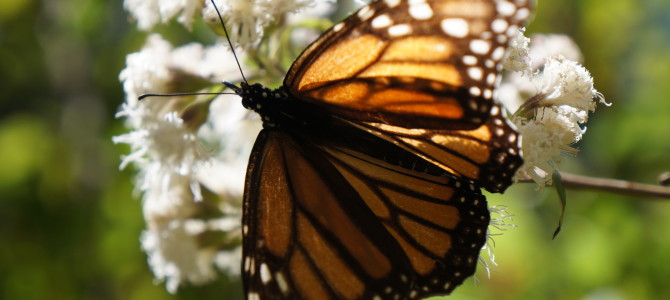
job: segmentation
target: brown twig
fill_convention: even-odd
[[[565,188],[578,189],[586,189],[606,191],[619,194],[634,196],[656,198],[665,198],[670,199],[670,187],[639,183],[623,180],[604,178],[591,177],[562,172],[561,173],[562,182]],[[521,180],[518,182],[533,182],[530,178]]]

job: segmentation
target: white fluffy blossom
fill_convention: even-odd
[[[185,77],[198,78],[204,82],[216,83],[224,79],[231,82],[238,81],[241,77],[233,56],[228,47],[221,42],[209,47],[194,43],[175,48],[158,34],[150,34],[144,46],[140,51],[128,54],[126,58],[126,67],[120,73],[119,77],[123,84],[127,103],[134,106],[138,97],[146,93],[167,93],[182,92],[180,83]],[[244,54],[238,54],[239,59],[245,59]]]
[[[280,20],[286,15],[297,12],[306,7],[313,5],[316,1],[304,0],[214,0],[228,28],[231,40],[245,49],[255,44],[263,37],[264,28]],[[185,27],[190,30],[194,21],[201,15],[206,21],[218,26],[219,20],[217,13],[209,0],[124,0],[124,7],[136,21],[139,29],[145,31],[151,31],[158,23],[166,23],[174,19]]]
[[[222,40],[212,46],[207,47],[197,43],[191,43],[172,50],[171,59],[172,68],[214,83],[221,83],[222,80],[233,82],[240,81],[242,78],[234,57],[227,44]],[[243,52],[238,52],[236,57],[243,62],[247,58]],[[246,73],[250,76],[250,70]]]
[[[204,252],[195,245],[196,236],[189,236],[181,225],[197,211],[197,203],[203,200],[200,186],[195,176],[198,170],[206,161],[208,156],[192,129],[188,128],[176,112],[163,112],[162,101],[146,100],[132,104],[126,103],[117,116],[126,118],[133,131],[113,138],[113,142],[129,144],[132,152],[122,160],[121,169],[133,162],[140,171],[136,178],[136,186],[143,196],[143,211],[147,226],[142,238],[143,249],[148,253],[149,261],[156,278],[167,281],[168,290],[174,292],[181,281],[186,280],[199,283],[213,278],[212,267],[202,263]]]
[[[138,101],[139,96],[146,93],[165,94],[197,91],[221,81],[238,82],[242,77],[227,42],[220,42],[210,46],[196,43],[175,47],[157,34],[150,34],[144,47],[126,57],[126,68],[118,75],[123,84],[126,100],[117,116],[125,119],[130,132],[114,137],[114,142],[130,145],[131,152],[122,159],[121,169],[131,164],[138,170],[135,186],[142,196],[143,211],[147,226],[141,237],[142,248],[147,254],[149,264],[157,279],[165,282],[168,291],[174,293],[184,284],[201,284],[216,278],[217,269],[233,275],[239,273],[241,257],[241,200],[247,160],[261,124],[256,115],[244,109],[237,97],[223,95],[214,99],[203,97],[151,97]],[[218,0],[217,4],[227,25],[233,42],[244,47],[251,47],[260,41],[268,28],[279,21],[297,24],[302,20],[329,13],[331,6],[313,6],[314,1],[302,0]],[[124,7],[136,21],[141,30],[150,31],[160,23],[166,23],[174,19],[189,29],[201,14],[206,22],[215,22],[213,29],[219,26],[218,16],[208,0],[125,0]],[[245,52],[237,48],[237,56],[242,63],[246,60]],[[306,12],[302,17],[294,13],[304,8]],[[245,70],[247,76],[255,76],[250,70]],[[203,241],[214,236],[214,240]]]
[[[148,254],[148,262],[152,269],[156,278],[165,281],[167,290],[172,293],[176,292],[179,286],[186,282],[197,285],[209,282],[217,276],[215,267],[223,270],[230,274],[239,274],[241,255],[241,247],[236,247],[228,251],[222,251],[213,246],[205,246],[201,241],[201,234],[209,232],[239,232],[239,214],[234,214],[227,217],[205,220],[197,218],[177,218],[173,217],[164,219],[164,225],[149,224],[149,229],[143,232],[141,238],[142,249]]]
[[[543,99],[539,102],[541,106],[556,106],[565,105],[586,111],[594,111],[597,103],[592,99],[597,98],[602,99],[602,97],[593,86],[593,79],[587,70],[577,62],[566,59],[559,55],[559,56],[548,58],[545,64],[542,72],[533,77],[539,88],[539,93],[544,95]]]
[[[121,168],[125,168],[129,163],[135,163],[142,171],[138,178],[138,186],[145,194],[145,205],[153,205],[152,201],[162,201],[155,206],[165,209],[179,208],[184,197],[190,197],[196,200],[201,200],[200,188],[195,181],[189,178],[193,177],[197,168],[207,160],[207,154],[193,132],[183,125],[183,120],[174,112],[163,114],[156,111],[156,105],[147,105],[143,103],[135,106],[124,105],[123,110],[116,115],[120,117],[125,117],[133,124],[137,126],[134,131],[114,137],[113,142],[129,144],[132,151],[130,155],[125,156],[121,164]],[[179,190],[185,187],[187,190]]]
[[[570,146],[581,140],[584,130],[579,125],[579,114],[573,108],[565,107],[544,107],[538,109],[533,119],[528,120],[521,118],[515,118],[520,133],[523,138],[522,147],[525,162],[521,170],[525,175],[529,176],[538,183],[543,183],[548,181],[561,158],[563,153],[569,153],[576,154],[576,150]]]
[[[508,74],[498,90],[498,96],[505,104],[507,108],[517,112],[513,114],[512,120],[517,126],[522,138],[522,146],[524,164],[517,173],[517,177],[530,177],[542,187],[551,182],[551,177],[564,153],[577,154],[574,144],[581,140],[586,129],[584,125],[588,119],[588,113],[594,111],[598,100],[604,104],[603,96],[594,88],[593,79],[587,70],[577,62],[563,57],[559,49],[553,49],[551,53],[556,56],[544,57],[547,53],[547,43],[554,45],[565,45],[567,55],[578,58],[582,56],[575,53],[574,43],[568,42],[561,36],[539,36],[545,42],[537,43],[530,42],[520,34],[516,39],[515,48],[508,57],[504,65],[520,72]],[[534,61],[544,61],[540,69],[531,69]],[[543,49],[534,50],[534,45]],[[540,55],[537,57],[532,56],[533,52]],[[532,55],[525,59],[524,55]]]
[[[258,43],[263,36],[264,29],[286,15],[297,11],[313,4],[314,1],[304,0],[215,0],[216,5],[225,23],[232,42],[246,49]],[[202,12],[204,19],[209,23],[218,26],[219,22],[219,16],[209,0],[207,1]]]
[[[515,37],[511,39],[506,57],[503,63],[503,68],[510,71],[517,71],[522,72],[526,71],[530,69],[531,61],[531,57],[529,54],[529,50],[528,46],[530,42],[530,39],[524,36],[525,28],[518,31]]]
[[[533,60],[530,68],[537,69],[544,65],[547,59],[554,57],[561,56],[569,60],[582,63],[583,57],[577,45],[569,36],[561,34],[535,34],[531,36],[530,43],[529,54]]]
[[[138,170],[135,187],[142,194],[143,214],[148,226],[141,237],[142,247],[147,254],[149,263],[157,279],[166,282],[167,291],[174,292],[184,283],[201,284],[216,278],[215,267],[226,271],[238,269],[240,264],[232,257],[240,254],[239,243],[241,210],[240,205],[229,205],[228,201],[238,201],[241,196],[241,188],[226,190],[216,186],[210,187],[208,183],[220,181],[237,181],[244,176],[246,163],[239,163],[226,174],[219,174],[216,181],[207,177],[214,165],[226,165],[225,161],[246,162],[251,146],[250,142],[242,143],[234,151],[212,152],[203,145],[224,145],[228,142],[220,139],[234,134],[228,130],[247,134],[246,139],[251,140],[258,132],[259,124],[249,130],[223,126],[218,123],[235,122],[247,118],[247,113],[237,99],[216,100],[228,104],[235,104],[238,108],[215,116],[210,114],[206,125],[183,118],[182,114],[192,100],[184,97],[156,98],[151,97],[138,101],[137,96],[146,93],[175,93],[184,78],[197,79],[203,82],[213,82],[224,79],[235,81],[240,78],[236,63],[226,47],[219,45],[205,47],[200,44],[191,44],[175,48],[157,34],[149,35],[146,45],[141,51],[129,54],[126,61],[128,66],[120,73],[127,99],[117,116],[125,119],[130,132],[114,137],[112,141],[130,145],[131,153],[122,159],[121,169],[133,164]],[[225,249],[214,244],[202,245],[202,236],[210,236],[213,232],[226,237],[221,239],[221,243],[233,243]],[[206,196],[202,191],[203,186],[217,194]],[[199,215],[208,215],[211,219],[203,220]],[[209,199],[221,194],[224,199]],[[218,131],[207,134],[207,128]],[[203,140],[203,131],[208,138]]]
[[[142,234],[141,238],[142,248],[148,255],[148,262],[152,269],[156,279],[166,281],[166,288],[171,293],[175,293],[180,285],[185,282],[189,282],[195,284],[202,284],[212,280],[216,277],[216,272],[212,263],[216,253],[215,249],[202,249],[197,240],[198,236],[187,231],[186,220],[175,218],[169,221],[164,227],[158,230],[154,229],[145,230]]]
[[[171,52],[173,48],[171,44],[163,39],[159,34],[153,34],[148,37],[144,47],[141,51],[128,54],[126,58],[126,68],[121,71],[119,77],[122,82],[127,101],[129,105],[135,105],[138,97],[142,94],[150,92],[155,93],[164,93],[168,91],[168,86],[173,76],[170,66]]]
[[[132,162],[139,171],[136,180],[136,186],[142,194],[144,217],[147,223],[147,227],[142,236],[142,247],[147,253],[149,263],[157,279],[166,281],[167,290],[173,293],[184,283],[201,284],[215,278],[214,266],[228,270],[239,268],[239,264],[229,256],[239,254],[239,245],[227,252],[211,245],[202,245],[200,236],[208,232],[217,232],[233,238],[240,236],[240,227],[241,209],[239,205],[227,205],[226,198],[213,202],[201,193],[201,186],[208,186],[201,179],[215,161],[223,165],[218,156],[210,156],[203,146],[200,137],[174,112],[163,113],[163,99],[147,98],[133,106],[125,104],[118,116],[127,118],[130,124],[137,126],[133,131],[113,138],[114,142],[130,144],[132,152],[122,160],[121,168],[125,167]],[[236,173],[219,174],[218,179],[222,181],[243,177],[245,166],[241,164]],[[239,199],[241,192],[236,190],[236,194],[226,192],[226,196]],[[238,157],[234,157],[234,161],[245,161],[241,156],[247,156],[249,149],[246,153],[240,152]],[[202,213],[203,209],[214,206],[215,211],[208,213]],[[204,221],[199,215],[219,215]],[[203,201],[211,204],[202,205]],[[227,262],[235,265],[226,265]]]
[[[159,23],[166,23],[177,16],[177,21],[190,30],[194,18],[196,14],[203,6],[203,0],[124,0],[124,7],[133,17],[137,22],[139,29],[146,31],[150,30]]]
[[[244,184],[246,167],[250,152],[256,137],[262,126],[257,114],[250,112],[241,105],[238,96],[230,95],[219,96],[210,106],[210,113],[208,122],[202,126],[199,132],[199,137],[213,149],[217,149],[216,157],[199,175],[199,180],[210,189],[218,193],[235,196],[242,195]]]

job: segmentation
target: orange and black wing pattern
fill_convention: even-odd
[[[305,50],[290,69],[284,83],[291,95],[304,100],[322,104],[332,111],[352,119],[393,124],[397,126],[448,129],[475,129],[487,120],[495,87],[500,78],[501,63],[510,39],[530,14],[530,4],[525,0],[383,0],[370,3],[330,29]]]
[[[295,135],[268,128],[261,133],[256,143],[249,166],[245,196],[243,228],[244,238],[244,279],[248,299],[413,299],[432,295],[449,293],[465,279],[474,273],[480,250],[485,241],[489,217],[485,199],[472,183],[449,176],[439,176],[402,167],[351,149],[340,143],[313,143]]]
[[[493,101],[494,88],[500,79],[501,62],[510,39],[530,15],[530,4],[525,0],[377,0],[362,8],[328,31],[307,48],[291,67],[282,88],[272,91],[259,85],[228,85],[243,98],[243,105],[261,114],[265,128],[258,137],[250,158],[245,187],[243,222],[243,274],[247,299],[412,299],[448,293],[474,273],[480,249],[485,242],[490,216],[480,188],[502,193],[511,183],[513,175],[521,164],[518,134],[504,116],[502,108]]]
[[[486,123],[473,130],[445,130],[417,128],[408,128],[373,122],[351,122],[356,126],[406,149],[430,162],[455,175],[467,178],[476,182],[478,186],[482,187],[491,192],[503,192],[512,183],[515,172],[523,163],[520,151],[520,136],[509,122],[503,115],[503,110],[499,105],[494,103]]]

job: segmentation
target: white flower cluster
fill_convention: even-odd
[[[605,103],[602,95],[593,87],[593,79],[587,70],[577,62],[581,57],[580,52],[568,37],[560,35],[534,35],[532,43],[521,31],[518,35],[504,65],[509,70],[518,72],[509,74],[499,88],[499,99],[504,102],[506,107],[512,111],[516,110],[511,119],[516,124],[522,137],[522,147],[524,164],[517,174],[517,178],[530,177],[541,186],[549,184],[563,153],[577,154],[574,144],[581,140],[586,129],[584,126],[588,119],[588,114],[596,109],[596,100]]]
[[[280,18],[286,15],[297,11],[313,4],[315,1],[303,0],[214,0],[228,28],[231,40],[235,42],[245,49],[253,46],[259,42],[263,36],[264,28],[275,22]],[[207,22],[218,26],[219,22],[219,18],[216,11],[208,0],[203,13],[203,17]]]
[[[196,172],[206,161],[207,155],[193,131],[186,127],[182,119],[174,111],[166,114],[160,112],[158,101],[135,101],[135,105],[127,102],[117,116],[126,118],[134,131],[113,138],[114,143],[125,143],[130,145],[132,153],[122,160],[121,169],[132,162],[141,171],[137,176],[136,186],[143,195],[143,209],[147,227],[142,237],[142,247],[149,255],[149,263],[158,279],[167,279],[168,290],[174,291],[186,274],[180,270],[189,269],[198,271],[187,273],[191,282],[203,282],[213,278],[214,272],[212,267],[203,266],[200,262],[204,253],[198,250],[197,235],[187,235],[182,224],[193,216],[197,210],[195,203],[203,199],[199,183],[193,178]]]
[[[124,0],[124,7],[133,17],[138,23],[138,28],[145,31],[150,30],[159,23],[166,23],[177,15],[177,21],[186,27],[190,29],[197,11],[201,10],[204,2],[201,0]]]
[[[304,0],[214,0],[229,30],[231,40],[246,50],[260,41],[263,36],[264,28],[283,18],[287,14],[292,13],[309,6],[313,5],[316,1]],[[159,23],[166,23],[175,18],[181,24],[190,30],[195,19],[200,17],[217,27],[219,26],[219,16],[209,0],[124,0],[124,7],[133,17],[137,22],[138,28],[144,31],[149,31]]]
[[[119,77],[123,84],[126,99],[129,104],[135,105],[139,96],[146,93],[161,93],[182,92],[180,83],[186,78],[199,79],[205,82],[218,82],[222,77],[230,81],[242,79],[231,52],[225,44],[219,43],[210,47],[206,47],[198,43],[192,43],[181,47],[175,48],[158,34],[150,34],[145,45],[141,51],[129,54],[126,58],[126,68],[121,71]],[[239,59],[244,59],[244,54],[239,54]]]
[[[226,175],[217,177],[218,181],[225,182],[243,177],[246,165],[237,162],[245,162],[251,147],[250,143],[230,141],[238,146],[225,154],[211,153],[204,148],[203,143],[213,144],[216,136],[227,139],[244,134],[247,141],[257,133],[260,127],[258,123],[243,122],[249,116],[237,99],[217,99],[230,108],[224,110],[216,109],[216,118],[211,115],[206,125],[189,124],[180,113],[184,111],[185,101],[179,97],[167,98],[149,98],[138,101],[136,97],[147,92],[160,93],[174,92],[174,87],[187,76],[198,77],[204,80],[222,76],[235,80],[240,78],[239,72],[231,56],[228,62],[219,57],[229,57],[228,49],[218,45],[206,48],[199,44],[192,44],[177,48],[173,47],[159,36],[155,34],[150,36],[145,46],[141,51],[129,54],[126,61],[127,65],[120,75],[128,99],[117,116],[124,117],[131,132],[113,138],[113,142],[130,144],[131,153],[122,160],[121,169],[132,162],[139,171],[135,185],[142,194],[144,216],[148,227],[141,236],[142,247],[148,255],[148,261],[157,279],[166,281],[167,290],[174,293],[182,283],[202,284],[216,278],[215,265],[233,275],[239,272],[241,250],[238,243],[227,251],[218,250],[219,246],[203,245],[201,237],[207,233],[218,232],[229,240],[239,238],[241,212],[239,203],[233,205],[229,202],[239,202],[242,189],[228,190],[228,186],[210,185],[214,181],[207,174],[220,165],[233,166]],[[201,185],[218,193],[224,201],[208,199],[201,190]],[[219,204],[214,209],[215,218],[203,219],[199,217],[213,203]],[[235,122],[246,126],[245,130],[235,127],[226,127],[219,123]]]
[[[138,170],[135,185],[142,198],[143,212],[147,227],[141,237],[142,249],[148,254],[148,262],[156,278],[165,282],[168,291],[174,293],[184,284],[202,284],[217,278],[217,269],[232,275],[239,274],[241,262],[241,198],[248,157],[261,125],[256,115],[245,110],[236,96],[222,95],[213,100],[209,97],[149,97],[138,101],[139,96],[147,93],[164,94],[196,91],[224,80],[232,82],[240,81],[242,77],[228,44],[223,40],[209,47],[197,42],[175,48],[159,34],[151,33],[141,51],[128,54],[125,67],[119,75],[127,98],[117,116],[125,119],[130,132],[113,138],[114,143],[129,144],[131,153],[123,158],[120,169],[132,165]],[[218,0],[218,4],[233,40],[239,44],[250,46],[262,37],[263,27],[314,1],[300,0],[282,0],[224,1]],[[136,20],[139,28],[148,32],[159,23],[164,23],[174,18],[188,28],[201,15],[208,21],[215,19],[217,27],[219,20],[209,1],[195,0],[126,0],[124,6]],[[238,50],[237,55],[241,62],[245,60],[245,52]],[[247,76],[254,75],[247,70]]]

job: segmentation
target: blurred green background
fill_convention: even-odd
[[[129,149],[110,143],[111,136],[124,132],[123,124],[113,116],[124,98],[118,76],[127,53],[140,49],[146,34],[137,31],[129,21],[120,1],[92,0],[2,0],[0,10],[0,299],[239,299],[240,281],[221,279],[203,288],[184,288],[176,295],[167,294],[163,285],[154,282],[138,240],[143,226],[139,200],[132,195],[131,171],[118,171],[119,157]],[[515,185],[503,196],[490,196],[491,204],[508,204],[518,226],[496,240],[496,258],[500,265],[489,280],[480,269],[478,284],[469,279],[450,299],[670,299],[670,202],[585,191],[568,190],[569,201],[563,230],[556,240],[550,240],[560,211],[553,190],[536,191],[533,185]],[[576,173],[654,183],[658,174],[670,168],[670,0],[586,0],[552,1],[540,1],[537,15],[528,32],[563,33],[571,35],[583,50],[586,67],[592,72],[597,87],[614,106],[600,108],[591,119],[577,159],[565,158],[562,169]],[[178,25],[167,25],[159,30],[176,43],[187,43],[191,35]]]

